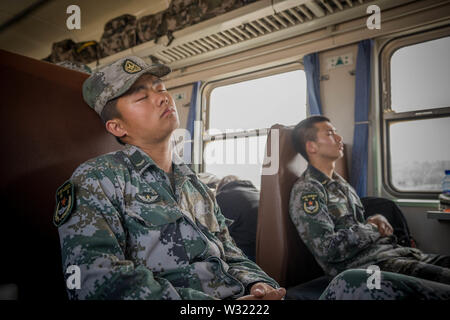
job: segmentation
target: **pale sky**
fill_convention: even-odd
[[[397,112],[409,111],[435,107],[446,107],[450,106],[450,37],[447,37],[401,48],[394,53],[391,60],[391,65],[392,109]]]
[[[268,128],[277,123],[285,125],[294,125],[306,117],[306,78],[303,69],[216,88],[212,91],[210,103],[210,123],[211,133],[225,132],[225,130],[244,130],[260,128]],[[220,177],[231,174],[235,175],[241,178],[251,180],[258,188],[260,184],[261,167],[267,136],[243,138],[221,141],[207,143],[204,150],[205,171],[213,173]],[[214,163],[219,159],[223,159],[226,164]],[[247,150],[246,154],[241,150]]]
[[[220,87],[214,89],[211,94],[210,105],[210,127],[221,130],[230,129],[268,128],[277,123],[285,125],[292,125],[297,123],[306,116],[306,78],[303,70],[294,71]]]
[[[391,126],[391,152],[392,160],[396,162],[421,161],[446,160],[450,161],[450,117],[445,118],[431,119],[409,122],[404,122],[396,123]]]

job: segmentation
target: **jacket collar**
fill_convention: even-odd
[[[331,179],[321,171],[310,164],[309,163],[307,168],[306,173],[309,177],[314,179],[318,181],[323,185],[326,185],[333,182],[337,182],[345,184],[347,184],[347,183],[339,174],[334,171],[332,175],[332,179]]]
[[[163,170],[159,168],[152,158],[141,149],[134,145],[127,144],[123,151],[128,157],[140,175],[147,169],[152,167],[156,169]],[[190,176],[196,176],[194,172],[185,164],[175,151],[174,151],[172,155],[172,160],[174,172],[178,172],[183,175]]]

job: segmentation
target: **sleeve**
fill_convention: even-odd
[[[379,232],[371,225],[356,222],[353,218],[353,215],[344,215],[334,222],[328,210],[325,192],[323,186],[312,182],[303,182],[295,183],[291,191],[289,210],[291,218],[301,238],[314,256],[326,264],[342,262],[352,258],[356,254],[376,241],[380,236]]]
[[[274,288],[280,288],[279,284],[265,273],[258,265],[246,257],[243,252],[239,249],[230,235],[227,226],[227,220],[223,215],[217,203],[213,197],[215,205],[215,215],[219,224],[220,230],[218,237],[223,246],[225,255],[224,260],[230,267],[228,273],[240,281],[245,286],[245,294],[249,294],[251,287],[254,283],[261,282],[267,283]]]
[[[83,174],[73,175],[71,181],[74,187],[75,204],[67,221],[58,227],[62,254],[63,271],[68,282],[71,275],[67,275],[66,271],[71,266],[77,266],[81,277],[78,288],[67,290],[70,299],[92,299],[96,300],[115,299],[213,299],[202,292],[187,288],[175,288],[168,280],[154,275],[151,270],[142,265],[135,265],[133,261],[127,259],[125,255],[126,241],[126,234],[121,221],[121,216],[116,208],[120,201],[119,197],[115,194],[113,182],[101,173],[85,168]]]

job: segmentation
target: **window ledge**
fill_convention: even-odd
[[[443,212],[439,211],[427,211],[427,218],[430,219],[436,219],[440,221],[450,221],[450,213]]]
[[[399,206],[418,207],[434,208],[438,208],[439,206],[439,200],[418,199],[417,199],[394,199],[394,200]]]

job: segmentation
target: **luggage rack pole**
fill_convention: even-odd
[[[258,136],[267,135],[270,129],[271,128],[264,128],[262,129],[254,129],[242,131],[232,132],[228,132],[210,135],[206,134],[202,137],[204,142],[211,141],[223,140],[237,138]]]

